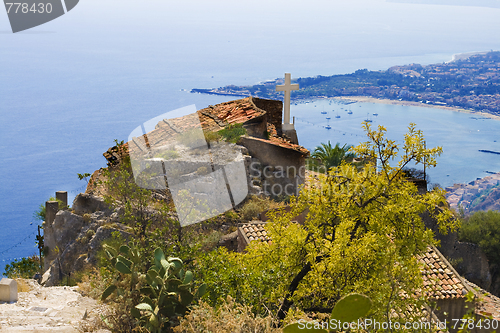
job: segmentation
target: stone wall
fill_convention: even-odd
[[[295,150],[286,148],[267,142],[246,136],[240,138],[239,143],[247,148],[251,156],[255,157],[260,161],[261,165],[250,165],[251,170],[258,168],[262,169],[261,175],[263,192],[274,196],[287,195],[297,195],[301,185],[305,184],[305,158],[302,153]]]
[[[456,262],[455,267],[459,273],[465,277],[468,280],[478,285],[487,290],[491,290],[492,276],[490,273],[490,267],[486,256],[479,246],[475,244],[463,242],[456,242],[454,245],[454,251],[449,254],[449,259]]]
[[[459,274],[463,276],[468,280],[493,293],[499,292],[491,290],[492,282],[492,276],[490,272],[490,266],[485,254],[476,244],[459,242],[457,232],[448,232],[446,235],[440,232],[435,220],[431,218],[429,214],[426,213],[421,215],[427,228],[431,229],[434,233],[436,239],[440,241],[439,250],[453,265]]]
[[[265,111],[267,116],[267,121],[275,126],[279,134],[281,134],[282,116],[283,104],[281,101],[265,99],[253,97],[252,96],[251,100],[256,107]]]

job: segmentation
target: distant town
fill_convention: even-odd
[[[424,66],[417,64],[395,66],[383,71],[370,71],[366,69],[361,69],[351,74],[300,78],[292,81],[300,85],[300,90],[292,92],[292,100],[346,96],[365,96],[405,101],[411,101],[429,104],[456,107],[500,115],[500,52],[494,51],[459,57],[449,62]],[[251,96],[274,99],[281,99],[281,92],[275,92],[275,85],[283,83],[283,79],[277,79],[250,86],[237,86],[233,85],[212,89],[192,89],[191,92],[198,93],[238,96]]]
[[[446,197],[450,207],[458,211],[463,208],[464,213],[470,213],[474,211],[485,210],[500,210],[500,172],[486,177],[478,179],[467,184],[455,184],[452,186],[446,188]]]

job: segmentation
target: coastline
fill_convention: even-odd
[[[494,115],[486,112],[469,110],[457,107],[446,106],[442,105],[426,104],[417,102],[386,99],[364,96],[342,96],[340,97],[334,97],[334,99],[345,101],[351,101],[367,103],[372,103],[387,104],[409,106],[414,106],[431,108],[435,108],[447,110],[475,115],[497,120],[500,120],[500,116]]]

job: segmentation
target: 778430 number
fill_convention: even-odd
[[[52,11],[52,4],[50,3],[45,4],[43,3],[33,3],[31,7],[30,7],[28,3],[7,3],[5,4],[9,7],[7,9],[7,13],[10,13],[11,9],[14,10],[13,6],[14,8],[15,6],[15,13],[18,13],[19,11],[23,13],[30,13],[28,12],[37,13],[51,13]]]
[[[480,329],[484,328],[485,329],[497,329],[499,325],[497,320],[493,319],[487,319],[475,321],[474,319],[452,319],[453,323],[453,329],[457,329],[461,330],[466,328],[469,329],[479,328]]]

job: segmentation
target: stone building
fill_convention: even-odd
[[[310,151],[295,143],[282,132],[282,111],[283,103],[279,101],[248,97],[243,99],[222,103],[199,110],[195,113],[183,117],[160,120],[152,131],[132,138],[122,146],[120,152],[118,147],[111,147],[104,155],[108,161],[108,165],[116,165],[124,155],[128,155],[140,163],[132,164],[137,183],[144,187],[168,189],[172,192],[175,187],[197,178],[196,193],[204,192],[199,173],[203,170],[215,172],[234,164],[232,171],[226,172],[241,180],[243,173],[236,165],[243,160],[245,165],[248,191],[239,188],[233,201],[236,205],[243,200],[247,193],[279,196],[296,194],[305,181],[305,163]],[[242,135],[235,146],[211,141],[213,134],[239,123],[246,131],[246,135]],[[149,176],[141,178],[149,181],[142,184],[140,174],[145,174],[149,166]],[[206,185],[206,190],[212,193],[216,186]],[[235,187],[235,183],[228,179],[227,184],[229,188]],[[225,206],[219,202],[219,207]]]

